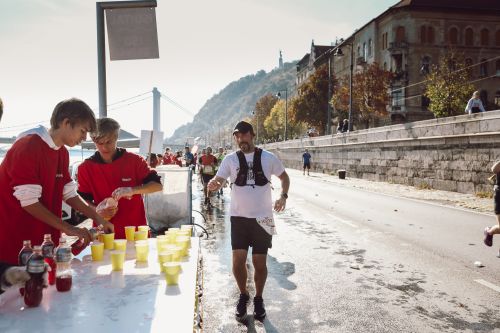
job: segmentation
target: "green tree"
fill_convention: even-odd
[[[298,95],[290,104],[294,112],[290,112],[292,116],[291,120],[296,123],[303,123],[314,127],[322,132],[326,130],[327,115],[328,109],[328,67],[326,64],[321,66],[311,75],[307,81],[298,88]],[[336,79],[332,78],[332,93],[335,80]]]
[[[471,78],[470,73],[466,68],[467,67],[462,55],[457,55],[452,50],[440,57],[439,64],[431,66],[431,70],[427,77],[427,82],[425,94],[430,100],[429,110],[434,113],[435,117],[445,117],[457,115],[463,113],[463,109],[474,90],[474,86],[469,82]]]
[[[353,125],[362,125],[366,128],[376,120],[384,117],[388,115],[387,106],[390,100],[389,90],[393,75],[391,72],[381,69],[377,63],[372,63],[365,66],[362,71],[355,73],[353,77],[353,85],[352,98],[353,102],[352,113],[352,117]],[[335,92],[332,98],[331,102],[339,115],[346,118],[348,117],[349,103],[349,77],[344,77],[336,87]]]

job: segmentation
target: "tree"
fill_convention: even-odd
[[[296,123],[304,123],[308,125],[313,126],[322,131],[325,131],[326,127],[328,107],[328,67],[326,64],[321,66],[311,75],[307,81],[298,88],[298,97],[292,100],[290,106],[295,111],[291,113],[291,120]],[[331,78],[333,87],[335,79]]]
[[[355,73],[353,77],[353,85],[352,98],[353,102],[352,113],[352,118],[353,124],[362,124],[367,128],[377,119],[384,117],[388,114],[387,106],[390,100],[389,90],[391,82],[393,78],[393,73],[382,69],[377,63],[372,63],[365,66],[362,71]],[[331,101],[335,108],[341,111],[342,115],[347,116],[349,108],[349,90],[348,83],[349,78],[345,77],[337,87]]]
[[[264,122],[264,127],[269,139],[283,139],[284,135],[285,121],[285,100],[278,100],[272,109],[269,115]],[[302,123],[298,123],[294,121],[289,117],[288,118],[287,129],[289,138],[300,137],[306,130],[306,125]],[[292,111],[289,106],[288,112]]]
[[[253,116],[251,122],[254,127],[256,132],[258,131],[259,135],[259,141],[266,140],[269,136],[265,127],[264,124],[265,119],[269,116],[278,99],[277,97],[270,94],[267,94],[259,99],[256,103]]]
[[[467,67],[462,55],[457,55],[452,50],[440,57],[439,64],[431,66],[431,71],[427,76],[427,82],[425,94],[430,100],[429,109],[437,117],[445,117],[457,115],[463,113],[463,109],[474,90],[474,86],[469,82],[471,78],[470,73],[466,68]]]

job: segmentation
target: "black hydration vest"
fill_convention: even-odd
[[[255,181],[255,185],[259,186],[263,186],[269,183],[269,181],[266,177],[263,171],[261,161],[262,149],[256,147],[253,158],[253,163],[252,170],[254,175]],[[236,152],[239,162],[239,170],[234,184],[238,186],[247,186],[247,178],[249,167],[243,152],[240,150]],[[252,184],[248,186],[253,186]]]

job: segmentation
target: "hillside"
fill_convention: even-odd
[[[290,92],[295,85],[296,73],[295,62],[284,64],[284,69],[275,69],[268,73],[263,70],[259,71],[255,74],[249,75],[232,82],[218,93],[208,100],[195,116],[192,122],[184,125],[178,128],[171,137],[165,140],[168,144],[184,144],[187,137],[214,137],[219,135],[219,130],[222,131],[232,129],[239,120],[249,117],[257,101],[263,96],[267,94],[276,94],[278,90],[283,89],[287,87]]]

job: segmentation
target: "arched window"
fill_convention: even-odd
[[[385,61],[383,65],[383,70],[386,71],[387,71],[387,64]]]
[[[425,56],[422,58],[421,69],[420,67],[420,72],[422,75],[426,75],[430,73],[430,66],[431,60],[429,56]]]
[[[363,55],[362,55],[364,60],[366,61],[367,59],[367,50],[366,43],[367,42],[363,43]]]
[[[448,42],[451,44],[458,44],[458,29],[455,27],[453,27],[449,29],[448,36]]]
[[[368,46],[368,56],[370,57],[372,56],[373,48],[373,44],[372,39],[369,39]]]
[[[467,28],[465,31],[465,45],[468,46],[473,46],[474,42],[473,41],[473,32],[472,28]]]
[[[473,66],[473,60],[470,58],[466,58],[465,60],[465,64],[467,72],[470,77],[472,77],[473,73],[473,69],[472,64]]]
[[[497,77],[500,77],[500,60],[497,60],[496,63],[496,70],[495,72]]]
[[[489,44],[489,30],[487,29],[482,29],[481,32],[481,45],[484,46],[488,46]]]
[[[427,27],[425,26],[421,26],[420,31],[420,39],[422,44],[428,43],[427,42]]]
[[[405,40],[405,28],[402,26],[398,26],[396,30],[396,36],[395,41],[397,42],[401,42]]]
[[[481,61],[480,68],[480,77],[486,77],[488,74],[488,64],[486,59],[482,59]]]
[[[434,28],[429,26],[427,29],[427,42],[430,44],[434,44],[435,36],[434,32]]]
[[[499,29],[496,33],[496,38],[495,36],[496,42],[496,46],[500,46],[500,31]]]

